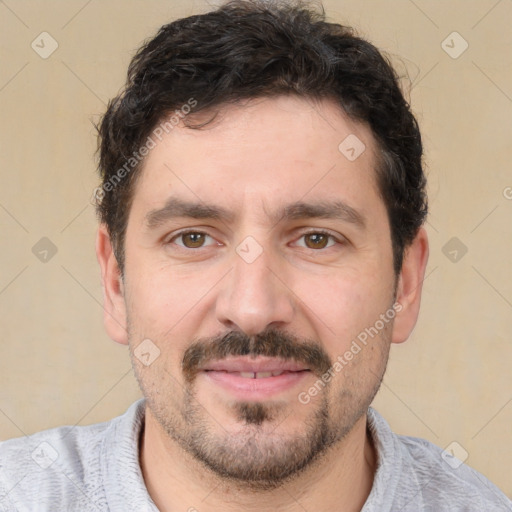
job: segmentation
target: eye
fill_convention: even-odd
[[[207,237],[213,240],[211,236],[204,232],[200,231],[182,231],[174,236],[165,243],[170,244],[175,242],[176,240],[180,240],[183,242],[175,244],[186,249],[195,249],[199,248],[204,247],[204,243]]]
[[[176,234],[166,242],[166,245],[170,244],[174,244],[184,249],[200,249],[207,246],[216,244],[219,245],[210,235],[202,231],[190,231],[183,231]],[[328,248],[342,242],[339,240],[332,234],[326,231],[318,230],[304,233],[299,237],[299,240],[304,239],[305,243],[302,247],[313,250],[319,250]],[[207,239],[211,239],[213,243],[205,244]]]
[[[340,242],[331,233],[324,231],[310,231],[312,232],[303,233],[299,239],[304,239],[305,243],[304,247],[315,250],[328,248],[336,244],[336,242]],[[327,245],[331,239],[332,242],[331,245]]]

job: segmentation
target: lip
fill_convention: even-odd
[[[206,364],[200,373],[207,381],[208,385],[218,386],[238,400],[260,400],[267,399],[291,390],[311,375],[311,371],[302,364],[292,361],[286,361],[278,359],[259,356],[255,358],[242,357],[230,358]],[[250,373],[261,373],[265,376],[253,378],[246,375]],[[276,373],[283,372],[279,375],[269,376],[272,372]],[[241,373],[247,374],[242,377]]]
[[[277,372],[281,371],[296,372],[309,369],[305,365],[294,361],[272,358],[264,356],[258,356],[255,358],[245,357],[229,357],[225,359],[211,362],[206,364],[202,370],[207,371],[242,372]]]

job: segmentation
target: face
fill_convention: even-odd
[[[379,386],[385,369],[396,315],[392,247],[386,208],[377,190],[375,174],[375,142],[369,129],[348,119],[329,101],[316,102],[292,97],[278,97],[225,108],[214,122],[199,131],[176,126],[149,154],[137,185],[126,231],[126,261],[121,293],[128,335],[130,350],[135,373],[147,402],[147,411],[166,437],[224,478],[232,478],[262,487],[275,485],[305,468],[346,436],[366,411]],[[340,143],[351,134],[366,146],[358,158],[339,150]]]

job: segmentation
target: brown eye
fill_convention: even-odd
[[[188,249],[195,249],[203,247],[206,239],[209,235],[202,232],[188,231],[180,233],[171,239],[168,243],[176,242],[176,245]],[[182,243],[178,243],[179,240]]]
[[[205,237],[204,233],[197,233],[191,232],[182,235],[182,238],[186,247],[195,248],[200,247],[204,242],[204,237]]]
[[[327,246],[329,239],[333,237],[325,233],[317,232],[319,233],[310,233],[303,235],[306,241],[306,246],[311,249],[323,249]]]
[[[296,243],[301,247],[306,249],[319,251],[325,249],[327,250],[334,246],[338,245],[340,246],[344,244],[344,240],[342,236],[340,238],[326,231],[319,230],[313,231],[306,232],[301,235]]]

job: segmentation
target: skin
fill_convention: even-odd
[[[385,207],[374,182],[376,143],[368,127],[350,120],[333,102],[285,96],[255,100],[220,109],[220,116],[204,130],[192,130],[179,125],[149,153],[136,187],[126,233],[126,263],[122,280],[105,225],[99,225],[96,248],[102,274],[106,331],[115,342],[129,345],[136,377],[147,400],[145,425],[140,444],[140,463],[148,491],[160,510],[237,511],[361,510],[370,492],[378,458],[366,431],[366,411],[382,380],[391,344],[406,341],[417,321],[429,244],[423,227],[406,251],[400,276],[394,276],[390,230]],[[309,341],[333,362],[350,348],[352,340],[392,307],[396,299],[402,310],[305,405],[297,399],[319,379],[310,371],[296,387],[254,402],[242,413],[240,401],[201,373],[188,383],[180,363],[193,342],[215,342],[228,332],[251,338],[266,331],[283,333],[294,347]],[[271,215],[293,201],[341,200],[360,211],[365,219],[365,229],[345,220],[318,218],[272,221]],[[220,205],[234,212],[231,220],[173,218],[152,231],[145,226],[145,215],[163,206],[170,195],[183,199]],[[312,459],[283,478],[250,478],[256,467],[281,471],[296,456]],[[355,161],[349,161],[337,148],[349,134],[355,134],[367,148]],[[161,353],[148,367],[133,354],[144,339],[150,339]],[[250,264],[235,250],[249,235],[255,238],[263,252]],[[231,476],[221,475],[197,455],[197,450],[206,449],[211,460],[232,471]],[[175,235],[184,228],[207,233],[203,245]],[[323,245],[303,233],[327,229],[335,238]],[[312,455],[316,432],[323,430],[325,438]],[[191,441],[200,428],[199,444]],[[262,416],[256,421],[254,403]],[[322,429],[319,416],[325,414]]]

